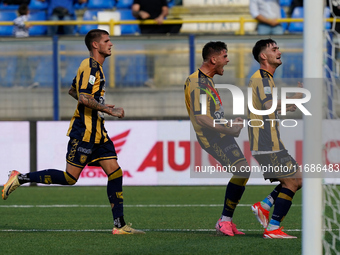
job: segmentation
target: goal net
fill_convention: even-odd
[[[323,228],[324,232],[323,239],[323,246],[324,254],[340,254],[340,169],[340,118],[340,77],[339,73],[340,53],[340,23],[333,22],[326,24],[325,37],[325,45],[326,50],[324,56],[324,65],[325,91],[326,99],[324,105],[324,117],[327,119],[323,121],[323,161],[324,165],[328,166],[328,175],[324,178],[323,187],[323,199],[324,203],[323,220]],[[330,11],[331,17],[340,18],[340,0],[328,0],[328,7]]]

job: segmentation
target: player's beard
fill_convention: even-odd
[[[107,51],[99,50],[101,51],[97,51],[105,58],[111,56],[112,53],[108,50]]]

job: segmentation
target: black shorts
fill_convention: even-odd
[[[274,153],[255,155],[253,155],[259,164],[263,172],[264,179],[269,179],[271,182],[278,181],[278,178],[286,178],[291,177],[299,170],[299,166],[293,157],[289,154],[287,150],[284,150]]]
[[[221,138],[210,140],[208,140],[210,147],[206,148],[205,147],[200,140],[198,136],[197,139],[203,149],[221,163],[222,166],[227,166],[225,167],[233,166],[239,163],[239,162],[246,161],[246,160],[242,152],[234,138],[234,137],[226,135],[227,136],[225,136]]]
[[[117,156],[113,142],[109,140],[103,144],[98,144],[90,143],[78,140],[78,139],[71,138],[68,144],[68,148],[66,156],[66,161],[70,164],[77,167],[84,168],[87,164],[91,166],[100,166],[98,161],[109,159],[117,159]]]

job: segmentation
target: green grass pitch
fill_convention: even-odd
[[[106,187],[19,187],[6,201],[0,200],[0,254],[140,254],[288,254],[301,254],[301,210],[301,190],[295,196],[289,213],[284,220],[283,225],[288,234],[296,235],[299,239],[277,240],[262,239],[263,230],[251,212],[250,205],[266,196],[275,186],[247,186],[243,197],[235,212],[233,220],[239,229],[244,231],[247,235],[230,237],[217,235],[214,229],[215,224],[221,213],[225,190],[224,186],[192,186],[124,187],[125,221],[133,223],[133,227],[147,231],[145,235],[129,235],[115,236],[111,234],[113,224],[112,217],[106,194]]]

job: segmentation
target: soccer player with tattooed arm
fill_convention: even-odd
[[[115,117],[124,118],[124,109],[110,104],[105,104],[105,78],[102,66],[106,57],[111,56],[111,49],[113,45],[107,31],[98,29],[93,29],[86,34],[85,39],[85,43],[90,53],[90,57],[83,60],[73,81],[69,94],[78,101],[77,107],[71,120],[68,132],[69,140],[66,157],[66,171],[50,169],[22,174],[15,170],[11,171],[9,178],[2,192],[2,197],[5,201],[10,194],[22,184],[33,182],[47,184],[74,185],[77,181],[83,169],[86,165],[99,166],[103,169],[108,178],[107,187],[107,194],[111,207],[114,226],[112,232],[114,234],[143,234],[145,232],[131,228],[130,224],[125,224],[123,211],[122,170],[118,164],[117,160],[117,156],[114,145],[110,139],[104,125],[104,113]]]

